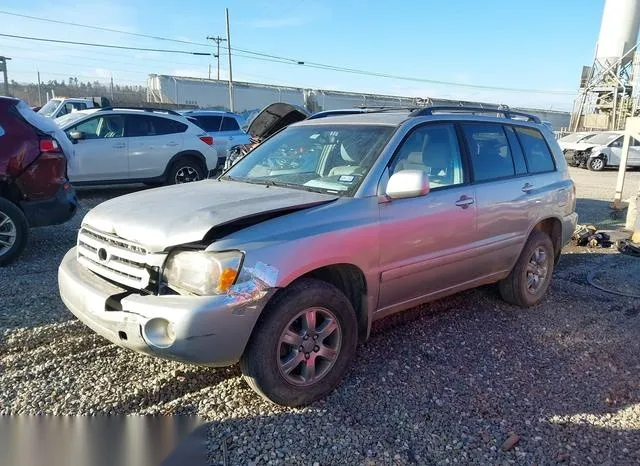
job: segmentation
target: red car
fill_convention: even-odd
[[[73,147],[70,141],[54,122],[33,112],[26,103],[18,99],[0,96],[0,266],[6,265],[14,261],[22,252],[26,246],[30,227],[35,227],[59,224],[67,221],[75,214],[78,204],[74,190],[67,178],[67,157],[73,155]]]

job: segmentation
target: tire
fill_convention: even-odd
[[[589,170],[594,171],[601,171],[605,168],[606,164],[605,159],[601,156],[597,156],[599,157],[594,157],[589,159],[587,163],[587,166]]]
[[[358,339],[356,314],[350,302],[344,294],[333,285],[314,279],[301,279],[275,297],[263,312],[256,325],[254,332],[240,361],[240,366],[245,379],[251,388],[264,398],[276,404],[291,407],[303,406],[325,397],[339,385],[351,366],[355,353]],[[317,325],[308,327],[309,331],[307,337],[302,337],[307,333],[303,323],[307,312],[315,312]],[[309,360],[316,369],[317,380],[313,380],[307,370],[310,366]],[[332,362],[321,353],[333,356],[330,348],[336,352]],[[326,326],[332,321],[336,328],[330,332]],[[288,339],[282,333],[289,328]],[[321,336],[317,340],[314,336],[317,332]],[[327,334],[322,337],[323,328]]]
[[[508,303],[525,308],[532,307],[539,303],[548,289],[554,269],[554,249],[550,237],[545,233],[538,231],[533,231],[530,236],[523,250],[514,267],[506,278],[499,282],[499,290],[502,297]],[[531,261],[536,259],[536,254],[539,263],[541,258],[540,251],[544,253],[544,264],[531,265],[536,270],[538,279],[535,279],[536,275],[529,276],[528,268]],[[544,278],[539,279],[544,269]]]
[[[168,171],[166,183],[170,185],[175,184],[198,181],[206,179],[206,171],[201,161],[193,157],[182,157],[173,162]]]
[[[0,198],[0,267],[8,265],[17,259],[21,254],[25,248],[29,237],[29,228],[27,220],[23,212],[14,204],[3,198]]]

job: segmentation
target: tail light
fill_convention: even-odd
[[[208,145],[213,145],[214,143],[214,139],[212,136],[204,135],[203,136],[199,136],[200,140],[207,144]]]
[[[56,140],[52,139],[41,139],[40,142],[40,151],[43,153],[58,153],[62,152]]]

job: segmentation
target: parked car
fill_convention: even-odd
[[[189,110],[180,112],[209,134],[213,139],[213,145],[221,158],[225,160],[228,157],[230,148],[236,145],[250,144],[250,135],[241,128],[243,121],[240,115],[230,112],[210,110]]]
[[[30,228],[63,223],[73,216],[78,205],[73,187],[69,183],[66,175],[67,155],[71,150],[71,144],[63,132],[50,120],[37,114],[22,100],[6,97],[0,97],[0,266],[6,266],[18,258],[26,247]]]
[[[251,119],[247,128],[247,133],[251,138],[248,143],[239,144],[231,147],[229,155],[225,161],[224,170],[228,169],[264,140],[291,124],[308,118],[312,115],[305,108],[295,105],[282,102],[277,102],[266,106]]]
[[[106,107],[75,112],[55,120],[74,143],[75,155],[69,165],[69,179],[76,185],[136,183],[159,184],[172,184],[197,181],[207,178],[222,163],[213,145],[213,139],[199,127],[176,112],[169,110],[155,109]]]
[[[596,132],[575,132],[566,135],[558,139],[558,143],[564,154],[568,150],[574,151],[581,148],[578,144],[587,142],[589,138],[597,134]]]
[[[65,305],[84,323],[115,344],[148,355],[208,366],[225,366],[238,362],[249,385],[265,398],[281,405],[298,406],[320,399],[337,387],[352,363],[357,344],[366,340],[375,320],[457,292],[490,283],[498,283],[502,298],[516,306],[531,307],[543,300],[564,244],[569,242],[577,223],[575,188],[562,153],[551,131],[534,116],[504,111],[505,117],[474,115],[484,109],[436,107],[412,112],[375,112],[302,121],[290,125],[255,148],[222,176],[191,185],[166,187],[120,196],[95,207],[83,219],[76,246],[68,251],[59,268],[59,291]]]
[[[585,167],[593,171],[600,171],[608,167],[618,167],[621,161],[624,136],[624,132],[620,131],[606,131],[595,134],[582,143],[580,149],[576,149],[573,154],[565,153],[565,157],[570,157],[572,165]],[[630,143],[627,165],[629,167],[640,167],[640,142],[632,137]]]
[[[95,108],[106,107],[110,106],[109,98],[103,97],[82,97],[78,98],[56,97],[51,99],[43,106],[37,110],[38,113],[46,117],[54,119],[59,118],[63,116],[77,111]]]

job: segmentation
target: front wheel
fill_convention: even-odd
[[[357,346],[357,322],[355,312],[348,298],[333,285],[314,279],[301,279],[275,297],[265,310],[240,361],[241,370],[248,384],[265,399],[280,405],[292,407],[305,405],[324,397],[337,387],[350,367]]]
[[[593,157],[587,163],[589,170],[594,171],[602,171],[605,167],[605,162],[604,158],[600,157]]]
[[[14,204],[3,198],[0,198],[0,267],[8,265],[16,259],[23,251],[27,243],[29,232],[28,222],[23,212]]]
[[[507,302],[524,308],[533,306],[540,302],[549,286],[554,268],[554,249],[550,238],[545,232],[534,231],[530,236],[522,252],[510,274],[503,280],[499,282],[499,288],[502,298]]]

